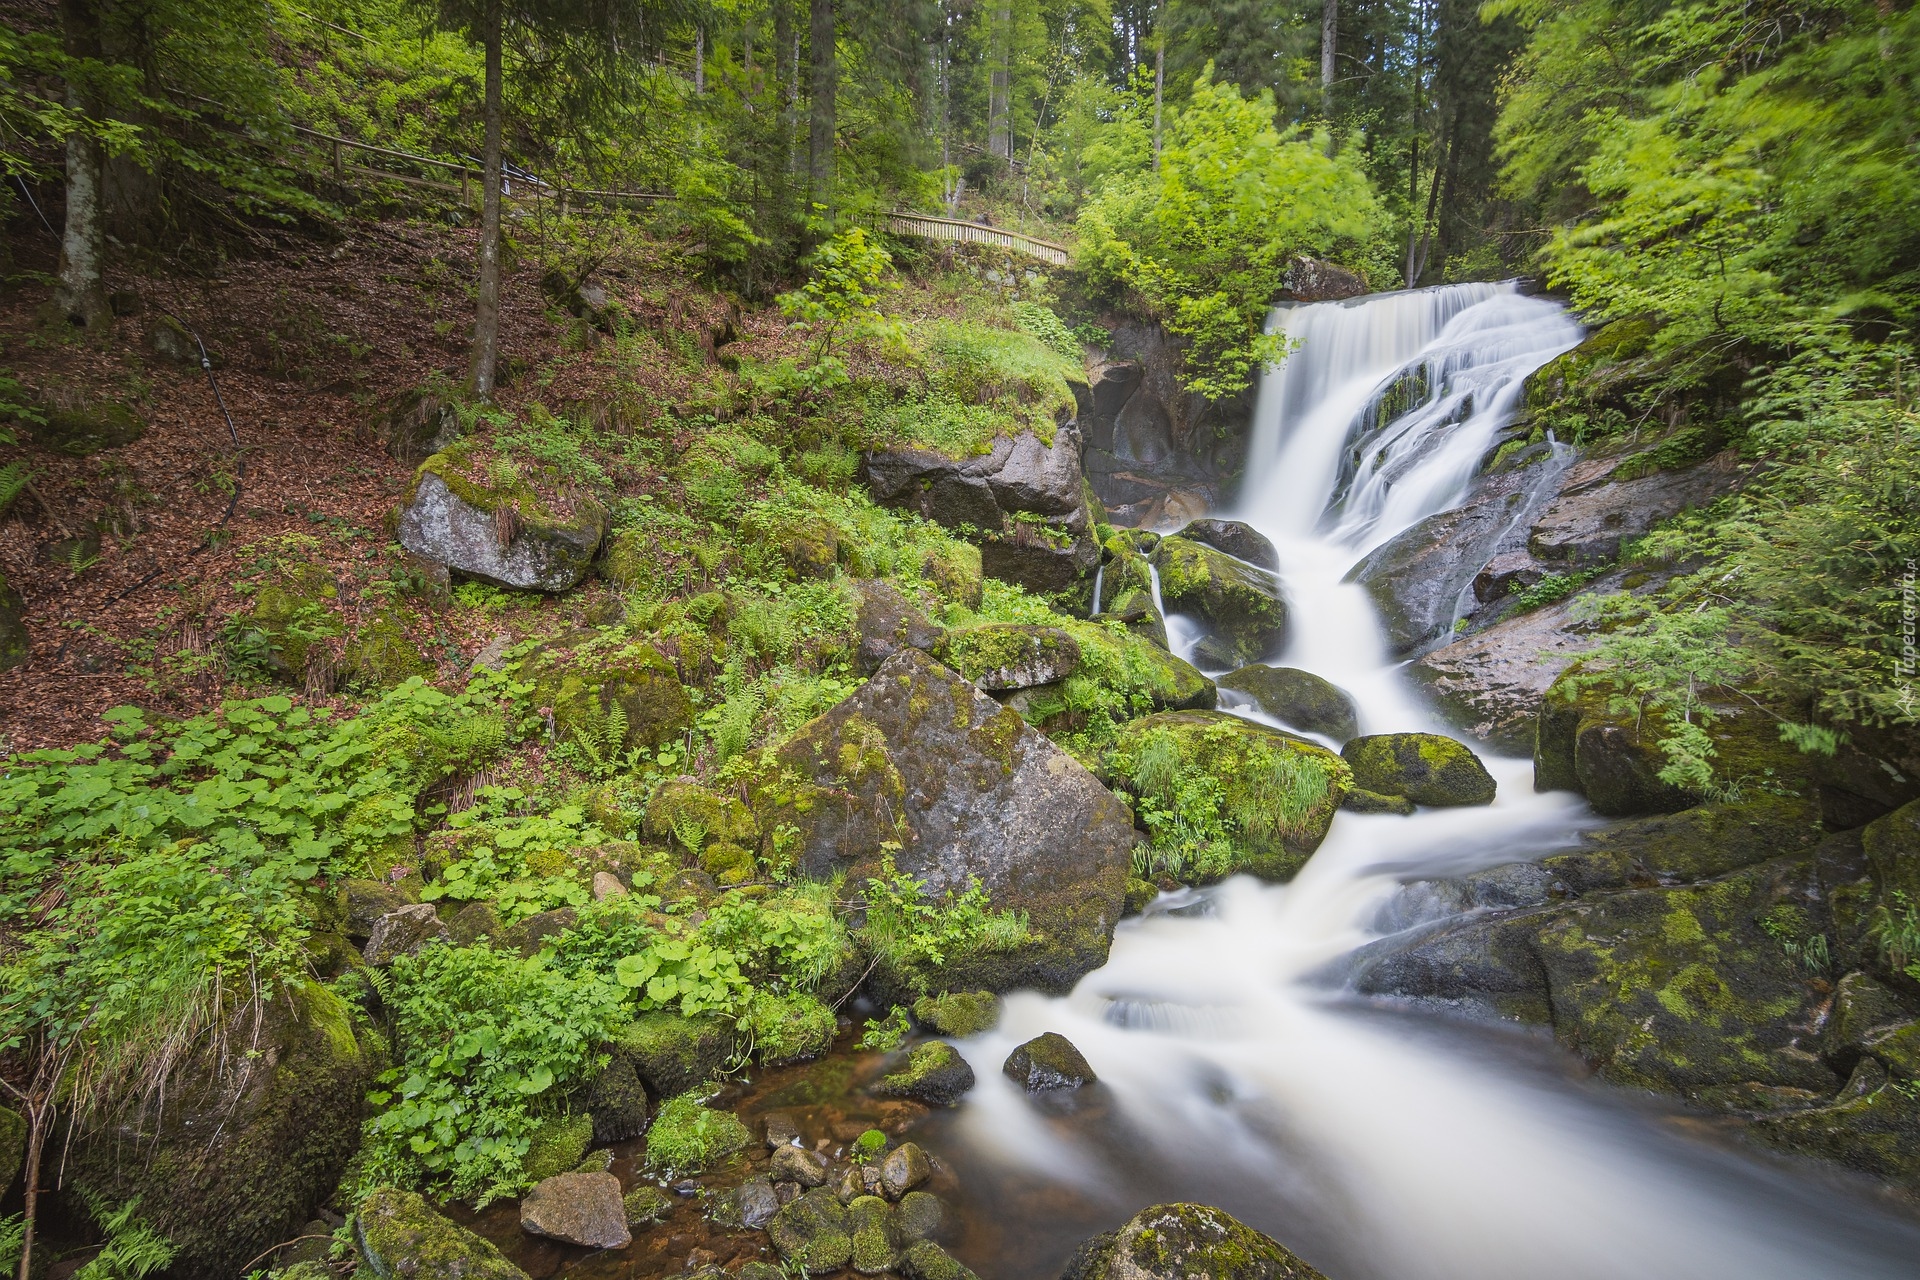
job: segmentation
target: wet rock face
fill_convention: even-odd
[[[1257,661],[1284,642],[1287,632],[1287,607],[1274,574],[1232,557],[1207,544],[1180,537],[1161,538],[1151,559],[1159,573],[1162,597],[1168,612],[1196,616],[1218,644],[1217,655],[1230,668]]]
[[[1253,664],[1225,674],[1217,680],[1218,687],[1245,693],[1265,712],[1298,729],[1344,741],[1357,734],[1357,708],[1350,695],[1324,679],[1303,670]]]
[[[519,1208],[522,1230],[568,1243],[596,1249],[622,1248],[632,1242],[618,1177],[609,1172],[570,1172],[543,1180],[524,1197]]]
[[[1528,754],[1533,750],[1537,720],[1551,683],[1595,641],[1572,621],[1570,603],[1560,603],[1505,619],[1482,631],[1420,656],[1405,668],[1409,677],[1427,691],[1449,722],[1503,753]]]
[[[422,471],[413,497],[401,514],[397,539],[407,550],[475,578],[503,587],[561,593],[581,583],[606,531],[606,513],[596,504],[586,503],[570,518],[562,520],[503,520],[500,513],[483,509],[459,497],[437,473]]]
[[[1079,1050],[1063,1036],[1049,1031],[1017,1047],[1003,1063],[1003,1072],[1029,1093],[1078,1088],[1096,1081],[1096,1075]]]
[[[1461,743],[1440,735],[1405,733],[1367,736],[1348,741],[1341,753],[1353,771],[1354,783],[1360,789],[1390,796],[1402,796],[1416,804],[1436,806],[1484,805],[1493,802],[1496,784],[1476,755]]]
[[[1217,1208],[1194,1204],[1168,1204],[1146,1208],[1119,1229],[1087,1240],[1070,1261],[1060,1280],[1254,1280],[1325,1280],[1324,1276],[1273,1239],[1248,1227]]]
[[[1134,830],[1127,808],[1076,761],[952,671],[911,648],[895,654],[860,691],[803,728],[779,752],[779,760],[818,791],[804,812],[795,804],[792,820],[801,830],[800,862],[807,875],[824,880],[843,869],[856,880],[881,872],[881,843],[898,843],[897,864],[935,895],[964,892],[977,876],[996,908],[1028,911],[1037,940],[1013,952],[954,957],[940,975],[945,986],[1002,990],[1025,984],[1059,991],[1104,960],[1123,900]]]
[[[1671,471],[1658,471],[1621,481],[1612,478],[1621,466],[1618,457],[1594,458],[1572,468],[1556,497],[1531,525],[1526,548],[1539,560],[1578,568],[1617,557],[1624,541],[1645,534],[1653,525],[1686,509],[1703,506],[1738,486],[1746,471],[1735,452],[1730,450],[1692,467]]]

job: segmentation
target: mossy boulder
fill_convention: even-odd
[[[375,430],[390,456],[403,464],[415,466],[455,444],[461,438],[458,405],[463,393],[449,381],[436,379],[426,385],[402,391],[385,403],[374,420]]]
[[[1168,649],[1169,642],[1164,619],[1150,589],[1132,588],[1116,593],[1106,593],[1099,618],[1119,621],[1133,634],[1162,650]]]
[[[977,1081],[971,1066],[945,1041],[928,1041],[914,1047],[902,1067],[884,1076],[870,1090],[882,1097],[906,1098],[936,1106],[955,1106]]]
[[[498,485],[471,476],[458,449],[435,454],[422,463],[398,520],[398,541],[407,550],[466,575],[502,587],[553,592],[567,591],[584,580],[607,529],[606,510],[597,500],[583,497],[556,504],[543,501],[521,482]]]
[[[1120,761],[1138,761],[1148,748],[1170,750],[1179,769],[1210,775],[1221,784],[1222,816],[1230,825],[1234,835],[1231,860],[1208,871],[1203,878],[1219,878],[1241,871],[1272,880],[1288,880],[1322,842],[1352,781],[1351,770],[1339,755],[1302,737],[1228,714],[1205,711],[1162,712],[1127,723],[1117,737],[1121,760],[1113,762],[1109,776],[1114,785],[1139,786],[1143,783],[1126,772]]]
[[[1564,883],[1582,892],[1631,887],[1655,882],[1670,884],[1704,880],[1784,856],[1808,856],[1822,837],[1817,804],[1797,797],[1759,793],[1739,802],[1703,804],[1677,813],[1636,818],[1581,834],[1582,850],[1544,859],[1542,865]]]
[[[676,1096],[720,1074],[735,1051],[736,1033],[731,1021],[715,1016],[684,1017],[665,1011],[640,1014],[619,1037],[616,1048],[630,1060],[638,1077],[660,1097]]]
[[[38,446],[75,457],[86,457],[107,449],[123,447],[143,438],[149,422],[132,406],[120,400],[105,399],[68,407],[47,407],[40,412],[45,422],[26,421],[27,436]]]
[[[414,677],[430,679],[436,674],[436,668],[408,633],[416,618],[408,610],[388,609],[376,613],[364,623],[343,651],[339,666],[340,675],[350,684],[369,690],[393,688]]]
[[[645,834],[664,840],[672,839],[696,855],[711,842],[746,847],[759,843],[760,827],[752,811],[737,795],[716,793],[687,776],[663,784],[646,813]]]
[[[1279,555],[1273,543],[1247,523],[1217,518],[1206,518],[1189,522],[1173,536],[1205,544],[1255,566],[1273,572],[1280,569]]]
[[[364,1267],[380,1280],[527,1280],[526,1273],[508,1260],[491,1242],[440,1215],[419,1194],[395,1188],[378,1188],[366,1197],[354,1215],[355,1238]]]
[[[921,609],[892,583],[882,579],[855,580],[851,585],[856,601],[856,625],[859,637],[855,663],[862,673],[869,675],[899,648],[910,647],[932,652],[942,637],[943,629],[929,619]]]
[[[291,1237],[335,1188],[358,1145],[366,1092],[382,1064],[356,1037],[347,1005],[329,988],[304,982],[257,1005],[245,1001],[226,1029],[225,1044],[253,1046],[251,1053],[196,1054],[181,1065],[168,1087],[166,1108],[158,1117],[135,1102],[74,1133],[63,1156],[65,1179],[92,1203],[116,1205],[139,1199],[142,1217],[177,1249],[173,1268],[182,1275],[239,1275],[268,1248]]]
[[[616,753],[638,747],[654,748],[681,735],[692,722],[692,706],[674,665],[650,644],[615,634],[577,633],[546,644],[529,656],[522,671],[533,686],[532,697],[553,711],[555,732],[566,739],[586,738],[603,754],[610,746]]]
[[[1609,697],[1605,690],[1579,686],[1565,673],[1547,691],[1536,724],[1534,754],[1536,791],[1575,790],[1586,796],[1598,812],[1610,817],[1676,812],[1695,803],[1698,797],[1657,777],[1668,761],[1657,745],[1662,722],[1658,716],[1641,717],[1609,707]]]
[[[1217,702],[1216,684],[1196,667],[1135,632],[1119,633],[1107,625],[1073,624],[1082,652],[1082,675],[1127,692],[1130,698],[1142,699],[1151,711],[1212,710]]]
[[[1343,742],[1358,733],[1357,707],[1350,695],[1322,678],[1300,669],[1254,664],[1221,675],[1215,683],[1221,688],[1247,694],[1261,711],[1305,732],[1321,734]]]
[[[752,1145],[752,1137],[742,1122],[731,1113],[708,1108],[698,1092],[688,1092],[664,1101],[646,1137],[646,1166],[663,1173],[683,1175],[702,1172]]]
[[[1073,635],[1059,628],[1005,623],[982,625],[948,631],[933,651],[934,656],[972,681],[979,688],[990,691],[1012,691],[1063,680],[1080,668],[1081,650]]]
[[[861,1275],[878,1275],[891,1271],[899,1262],[899,1253],[890,1230],[890,1207],[885,1199],[865,1194],[847,1204],[847,1222],[852,1243],[851,1266]]]
[[[1062,1274],[1062,1280],[1250,1280],[1325,1280],[1324,1276],[1273,1239],[1246,1226],[1219,1209],[1199,1204],[1162,1204],[1141,1211],[1120,1228],[1082,1243]]]
[[[1277,580],[1271,572],[1248,564],[1206,544],[1177,536],[1161,539],[1151,559],[1160,576],[1161,598],[1168,612],[1195,616],[1234,667],[1256,662],[1281,645],[1287,636],[1288,611]]]
[[[898,651],[859,691],[801,729],[778,752],[778,763],[802,782],[765,821],[790,822],[800,830],[798,865],[811,878],[826,880],[843,871],[855,882],[883,871],[883,843],[898,847],[892,860],[934,897],[965,892],[977,877],[996,909],[1028,912],[1028,941],[948,956],[938,973],[897,973],[884,961],[875,976],[911,991],[935,980],[944,988],[1003,989],[1029,985],[1059,992],[1104,960],[1120,910],[1134,832],[1126,807],[1080,764],[957,674],[914,648]]]
[[[1861,834],[1862,847],[1877,893],[1882,901],[1890,905],[1895,902],[1895,895],[1903,895],[1908,903],[1920,906],[1920,800],[1900,808],[1867,825]]]
[[[907,1247],[901,1255],[900,1272],[910,1280],[978,1280],[977,1275],[931,1240],[921,1240]]]
[[[658,1187],[643,1184],[624,1194],[623,1204],[626,1220],[630,1228],[636,1228],[658,1222],[670,1213],[674,1205],[674,1200],[670,1193]]]
[[[1097,1076],[1077,1047],[1059,1033],[1047,1032],[1016,1047],[1003,1063],[1003,1073],[1029,1093],[1079,1088],[1097,1081]]]
[[[593,1141],[594,1121],[590,1112],[582,1111],[549,1119],[535,1131],[522,1164],[524,1175],[529,1181],[538,1182],[575,1169],[581,1163]]]
[[[1342,748],[1342,756],[1352,769],[1355,787],[1386,795],[1399,795],[1419,805],[1440,806],[1485,805],[1493,801],[1497,784],[1476,755],[1462,743],[1442,735],[1403,733],[1368,736],[1351,740]]]
[[[239,634],[242,651],[282,677],[298,681],[305,676],[309,653],[315,645],[340,634],[343,628],[333,606],[339,595],[338,584],[325,567],[288,558],[273,566],[259,584],[251,608],[245,613]]]
[[[1911,1080],[1893,1080],[1877,1060],[1863,1058],[1831,1104],[1754,1117],[1746,1128],[1749,1136],[1766,1145],[1801,1155],[1829,1160],[1912,1191],[1920,1186],[1920,1103]]]
[[[1000,997],[990,992],[956,992],[917,999],[912,1008],[913,1017],[941,1034],[963,1038],[984,1033],[998,1025],[1003,1007]]]
[[[853,1256],[852,1225],[847,1210],[833,1194],[824,1188],[817,1188],[806,1192],[781,1208],[768,1225],[768,1235],[783,1259],[808,1274],[831,1272],[846,1265]]]
[[[617,1051],[609,1054],[607,1063],[589,1082],[584,1099],[585,1111],[591,1118],[593,1144],[603,1146],[637,1137],[645,1130],[648,1118],[648,1098],[644,1087],[629,1057]]]
[[[756,991],[741,1024],[741,1030],[751,1041],[755,1057],[764,1065],[775,1066],[810,1060],[822,1056],[832,1045],[837,1029],[836,1016],[831,1008],[814,996],[802,993],[777,994]]]
[[[1354,786],[1342,799],[1341,808],[1347,811],[1362,814],[1390,814],[1400,816],[1412,816],[1416,811],[1415,803],[1403,796],[1383,794]]]

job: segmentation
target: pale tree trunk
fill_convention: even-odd
[[[69,135],[66,148],[67,185],[65,218],[55,302],[70,322],[93,330],[104,326],[111,320],[104,279],[105,240],[103,199],[104,169],[102,149],[96,137],[85,126]],[[101,55],[98,17],[90,0],[63,0],[62,13],[66,53],[75,60],[96,64]],[[75,113],[92,121],[101,113],[81,79],[69,82],[66,103]]]
[[[499,351],[499,319],[501,275],[502,105],[502,17],[500,0],[493,0],[486,10],[482,206],[471,388],[475,395],[486,400],[493,395]]]
[[[705,90],[705,78],[704,65],[705,59],[704,36],[704,27],[696,27],[694,78],[694,91],[696,95],[703,95]]]
[[[1153,171],[1159,172],[1162,142],[1165,45],[1164,18],[1165,6],[1163,2],[1157,7],[1154,33],[1155,59],[1152,141]]]
[[[835,18],[832,0],[810,0],[811,108],[809,134],[809,172],[812,203],[830,205],[833,185],[838,73]]]
[[[1324,110],[1330,115],[1333,104],[1333,89],[1336,73],[1335,61],[1338,24],[1338,0],[1323,0],[1323,12],[1321,38],[1321,79]]]
[[[1010,75],[1012,14],[1009,0],[998,0],[990,18],[990,86],[988,132],[988,150],[991,155],[1004,159],[1011,159]]]

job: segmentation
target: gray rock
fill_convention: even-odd
[[[750,1179],[736,1187],[713,1198],[708,1215],[721,1224],[753,1230],[764,1229],[783,1205],[773,1186],[764,1176]]]
[[[547,1178],[535,1186],[520,1202],[520,1223],[524,1231],[572,1244],[599,1249],[624,1247],[632,1242],[618,1177],[607,1172],[573,1172]]]
[[[786,1145],[774,1149],[768,1175],[776,1181],[790,1181],[806,1188],[820,1187],[826,1183],[828,1171],[826,1159],[817,1153],[798,1146]]]
[[[589,1082],[585,1103],[593,1122],[593,1141],[599,1144],[609,1144],[637,1137],[645,1130],[648,1118],[648,1108],[646,1091],[631,1062],[624,1054],[612,1053],[607,1063]]]
[[[772,1113],[765,1118],[764,1129],[765,1140],[769,1148],[776,1149],[796,1143],[801,1138],[801,1132],[793,1117],[784,1113]]]
[[[908,1192],[916,1189],[932,1177],[932,1167],[924,1151],[916,1143],[909,1142],[903,1144],[887,1155],[880,1167],[881,1182],[888,1199],[898,1200]]]
[[[1488,562],[1499,542],[1525,510],[1526,494],[1516,489],[1425,518],[1374,550],[1349,570],[1345,580],[1359,583],[1368,593],[1380,614],[1393,656],[1408,657],[1449,636],[1463,590]]]
[[[1703,506],[1738,487],[1749,469],[1731,449],[1692,467],[1674,471],[1658,471],[1627,480],[1611,479],[1622,463],[1618,457],[1595,458],[1578,464],[1569,473],[1558,495],[1530,526],[1526,547],[1537,559],[1579,567],[1617,557],[1624,541],[1645,534],[1653,525],[1688,508]]]
[[[880,1096],[912,1099],[936,1106],[955,1106],[975,1084],[975,1075],[970,1065],[949,1045],[942,1041],[929,1041],[914,1047],[902,1068],[884,1077],[873,1086],[871,1091]]]
[[[1193,1204],[1168,1204],[1146,1208],[1117,1230],[1087,1240],[1070,1260],[1060,1280],[1271,1280],[1325,1280],[1324,1276],[1273,1239],[1253,1230],[1215,1207]]]
[[[1548,687],[1575,659],[1594,644],[1594,637],[1573,622],[1570,603],[1560,603],[1500,621],[1489,628],[1419,657],[1405,668],[1410,678],[1425,689],[1451,723],[1500,751],[1531,754],[1535,727]]]
[[[596,502],[584,502],[571,520],[551,523],[522,521],[503,546],[500,521],[495,514],[464,502],[433,471],[423,471],[399,522],[398,540],[405,549],[497,586],[553,592],[567,591],[583,580],[607,528],[605,512]]]
[[[1063,1036],[1049,1032],[1018,1046],[1003,1063],[1003,1072],[1030,1093],[1077,1088],[1097,1081],[1093,1070],[1075,1046]]]
[[[1302,670],[1254,664],[1224,674],[1216,682],[1219,687],[1247,693],[1263,711],[1301,730],[1325,735],[1343,742],[1358,732],[1356,706],[1349,694],[1322,678]]]
[[[591,887],[592,895],[596,901],[603,901],[609,898],[626,895],[628,891],[624,883],[614,873],[602,870],[594,873]]]
[[[1213,518],[1191,521],[1174,535],[1203,543],[1263,569],[1278,572],[1280,565],[1277,550],[1267,538],[1244,522]]]
[[[1475,599],[1483,604],[1492,603],[1537,584],[1548,572],[1548,568],[1524,550],[1505,552],[1494,556],[1475,577],[1472,584]]]
[[[951,986],[994,991],[1029,985],[1057,992],[1103,961],[1121,911],[1134,833],[1126,807],[1081,766],[1007,709],[916,649],[897,652],[858,692],[804,727],[780,749],[778,759],[814,791],[810,807],[795,806],[800,865],[809,876],[825,880],[844,870],[856,881],[880,871],[881,842],[898,842],[896,864],[934,894],[964,892],[977,876],[996,908],[1028,911],[1036,940],[1010,951],[950,957],[940,977]],[[884,981],[909,977],[876,973]]]
[[[404,954],[412,954],[430,942],[449,940],[448,930],[438,916],[436,908],[431,903],[414,903],[392,910],[379,917],[372,927],[363,954],[367,964],[377,967],[388,965],[397,957]]]
[[[1289,263],[1282,285],[1282,297],[1289,301],[1310,302],[1339,301],[1360,296],[1370,291],[1365,278],[1354,272],[1305,256],[1297,256]]]
[[[864,579],[851,584],[857,598],[856,625],[860,639],[855,661],[862,674],[870,675],[900,648],[911,647],[930,652],[940,640],[944,629],[929,620],[895,585],[883,579]]]

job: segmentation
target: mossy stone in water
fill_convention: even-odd
[[[751,1134],[733,1113],[707,1108],[697,1093],[688,1092],[663,1103],[646,1137],[647,1167],[674,1174],[698,1173],[753,1144]]]
[[[674,1199],[666,1190],[650,1185],[641,1185],[626,1194],[622,1199],[627,1222],[630,1228],[636,1228],[652,1224],[666,1217],[673,1207]]]
[[[1387,795],[1401,795],[1417,804],[1436,806],[1486,805],[1493,801],[1497,784],[1476,755],[1461,743],[1439,734],[1403,733],[1369,736],[1350,740],[1340,752],[1353,771],[1354,786]]]
[[[1096,1081],[1096,1075],[1079,1050],[1063,1036],[1049,1032],[1018,1046],[1003,1063],[1003,1072],[1030,1093],[1081,1087]]]
[[[942,1034],[963,1038],[989,1031],[998,1024],[1002,1010],[1001,999],[993,992],[979,991],[975,992],[949,992],[936,996],[921,997],[914,1002],[912,1013],[917,1020]]]
[[[1403,796],[1395,795],[1386,795],[1356,787],[1348,792],[1342,799],[1341,808],[1348,811],[1365,814],[1391,814],[1410,817],[1416,810],[1414,803]]]
[[[1222,648],[1223,666],[1234,667],[1258,660],[1285,640],[1289,615],[1275,576],[1202,543],[1170,536],[1157,545],[1151,561],[1160,573],[1162,599],[1170,612],[1194,615],[1203,621]]]
[[[901,1256],[900,1271],[911,1280],[978,1280],[976,1274],[950,1255],[937,1244],[929,1240],[922,1240],[908,1247]]]
[[[360,1205],[354,1219],[356,1240],[366,1269],[381,1280],[527,1280],[526,1273],[505,1258],[492,1243],[435,1212],[419,1194],[393,1188],[380,1188],[371,1193]]]
[[[853,1199],[846,1207],[852,1243],[851,1264],[862,1275],[877,1275],[891,1270],[899,1262],[899,1253],[894,1245],[890,1230],[890,1206],[880,1197],[865,1195]]]
[[[1246,1226],[1219,1209],[1199,1204],[1164,1204],[1143,1210],[1118,1230],[1091,1238],[1080,1247],[1063,1273],[1062,1280],[1186,1280],[1202,1276],[1210,1280],[1325,1280],[1324,1276],[1273,1239]]]
[[[1357,735],[1357,709],[1350,695],[1320,677],[1300,669],[1251,664],[1218,677],[1217,686],[1248,694],[1263,711],[1302,731],[1323,734],[1342,742]]]
[[[719,1074],[734,1051],[735,1033],[732,1024],[715,1016],[685,1017],[669,1012],[652,1012],[639,1015],[619,1037],[618,1049],[628,1056],[641,1079],[659,1096],[675,1096]]]
[[[1153,902],[1160,892],[1159,888],[1154,882],[1131,876],[1128,882],[1125,903],[1125,909],[1128,915],[1140,914]]]
[[[846,1265],[853,1256],[852,1226],[847,1209],[826,1189],[816,1187],[781,1208],[768,1225],[769,1236],[782,1257],[810,1274],[829,1272]]]
[[[903,1069],[884,1077],[871,1088],[879,1096],[911,1099],[938,1106],[954,1106],[975,1083],[975,1074],[965,1060],[949,1045],[942,1041],[929,1041],[913,1048]]]
[[[929,1192],[914,1190],[902,1196],[892,1212],[891,1229],[895,1239],[905,1243],[931,1238],[939,1232],[945,1220],[945,1207],[938,1197]]]

